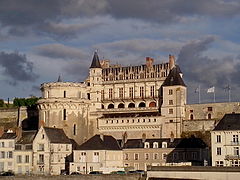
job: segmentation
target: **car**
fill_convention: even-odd
[[[73,172],[69,175],[81,175],[81,173],[77,172]]]
[[[145,171],[143,170],[136,170],[136,173],[143,175],[145,174]]]
[[[126,172],[124,171],[117,171],[116,174],[126,174]]]
[[[136,171],[132,170],[127,172],[129,173],[127,174],[133,174],[138,173]]]
[[[96,174],[94,175],[100,174],[104,174],[102,172],[98,171],[92,171],[88,174]]]
[[[15,175],[12,171],[8,171],[6,172],[2,172],[0,175],[1,176],[14,176]]]

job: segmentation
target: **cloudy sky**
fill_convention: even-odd
[[[232,101],[240,101],[240,24],[240,0],[168,0],[164,1],[154,0],[60,0],[0,0],[0,98],[27,97],[31,95],[40,96],[39,87],[42,82],[55,81],[60,73],[64,81],[81,81],[86,79],[94,50],[98,49],[100,58],[110,59],[114,63],[126,65],[143,64],[146,56],[154,57],[156,64],[167,61],[168,54],[174,54],[184,74],[184,79],[188,87],[188,103],[198,103],[198,96],[194,91],[200,84],[201,90],[202,102],[212,102],[212,94],[207,94],[206,89],[214,85],[216,89],[216,101],[228,101],[228,94],[224,89],[229,83],[231,87]]]

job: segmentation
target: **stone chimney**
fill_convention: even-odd
[[[104,140],[104,134],[101,133],[100,136],[100,138],[103,142]]]
[[[146,66],[149,68],[153,67],[154,59],[150,57],[146,57]]]
[[[171,130],[170,139],[171,144],[174,140],[174,134]]]
[[[110,66],[110,61],[106,59],[104,60],[100,60],[101,67],[104,68],[109,68]]]
[[[22,127],[17,127],[15,133],[16,131],[17,140],[19,140],[22,136]]]
[[[169,68],[172,69],[175,67],[175,57],[173,55],[169,55]]]

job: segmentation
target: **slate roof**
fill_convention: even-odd
[[[162,86],[170,86],[179,85],[183,86],[187,87],[186,86],[183,80],[180,75],[181,71],[179,67],[179,66],[176,65],[173,69],[171,69],[167,77],[163,83]]]
[[[236,113],[231,114],[225,114],[223,118],[222,118],[214,129],[213,131],[228,130],[240,130],[240,114],[238,113]]]
[[[0,138],[1,139],[14,139],[18,136],[14,133],[3,133],[3,134]]]
[[[46,133],[47,137],[48,137],[50,142],[53,143],[69,144],[71,144],[71,141],[70,140],[66,135],[63,130],[63,129],[54,128],[48,127],[43,127]]]
[[[95,52],[93,58],[92,63],[90,67],[91,68],[101,68],[100,61],[99,63],[99,58],[97,52]]]
[[[158,143],[158,148],[162,148],[162,144],[163,142],[167,142],[167,148],[205,148],[208,146],[201,140],[203,139],[197,138],[174,138],[173,142],[171,142],[170,138],[164,138],[160,139],[146,139],[145,142],[149,142],[150,148],[153,148],[153,143],[156,142]],[[141,148],[144,148],[144,144],[142,141],[142,139],[130,139],[124,144],[123,149]],[[121,144],[121,140],[117,140],[119,141],[119,144]]]
[[[95,135],[87,141],[86,142],[79,146],[78,150],[119,150],[121,149],[116,139],[111,136],[103,135],[103,141],[100,136],[101,135]]]
[[[33,141],[37,133],[37,131],[23,131],[22,133],[22,137],[15,143],[17,144],[32,144]]]

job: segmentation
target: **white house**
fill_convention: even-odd
[[[240,114],[236,114],[235,113],[231,114],[226,114],[220,121],[211,133],[211,137],[212,157],[212,165],[215,166],[240,166],[240,157],[239,153],[240,145],[239,141],[240,135]]]

